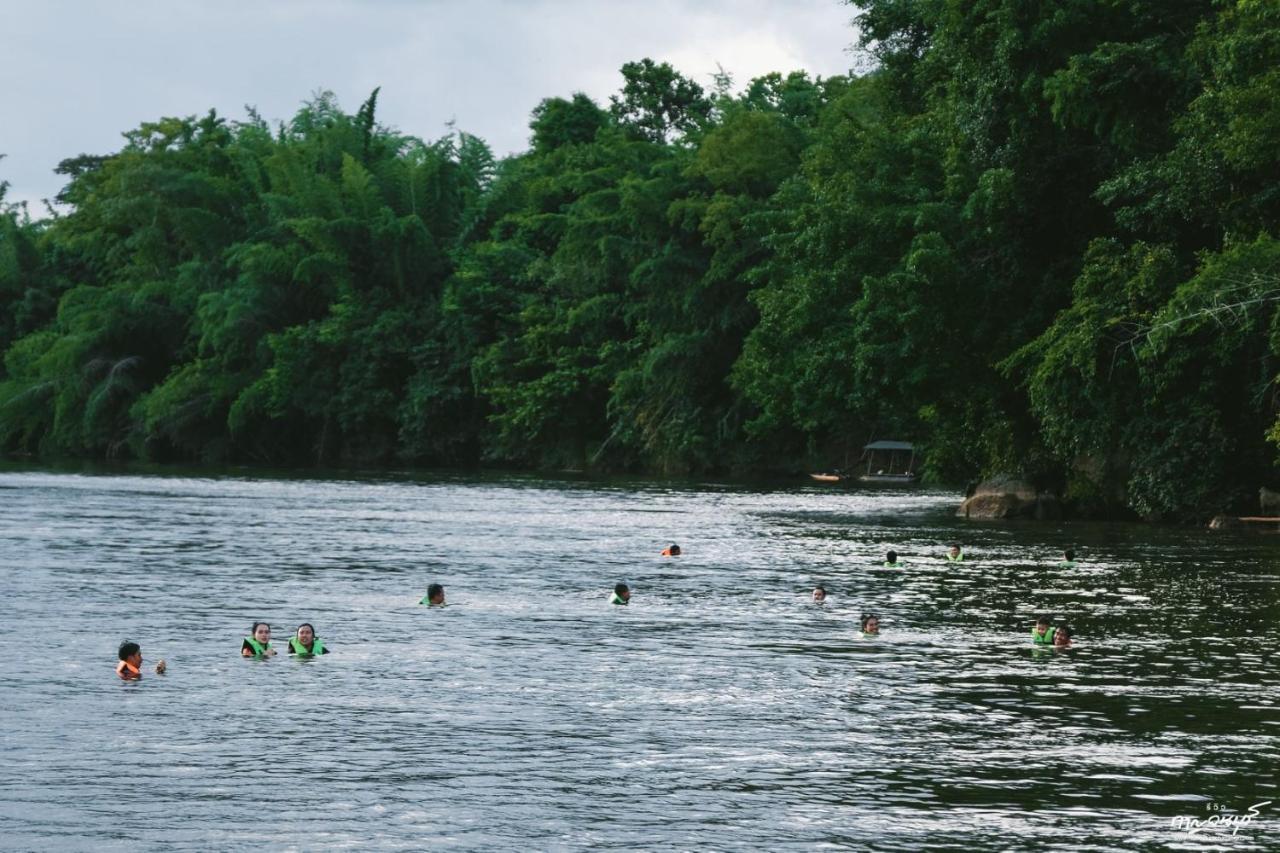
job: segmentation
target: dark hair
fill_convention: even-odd
[[[669,547],[669,552],[673,555],[677,555],[681,553],[681,549],[678,544],[672,543]]]
[[[444,589],[442,585],[438,583],[433,583],[428,586],[427,593],[428,600],[444,594]]]
[[[826,591],[825,587],[821,585],[816,585],[814,589],[815,592],[820,591],[825,595]]]
[[[952,549],[961,550],[961,547],[959,543],[952,543],[949,545],[949,549]]]
[[[893,550],[889,550],[886,555],[887,561],[892,563],[897,561],[897,552]]]
[[[1072,629],[1067,625],[1063,624],[1058,626],[1055,631],[1055,635],[1060,632],[1066,635],[1068,639],[1072,638],[1073,634]]]
[[[265,622],[253,622],[250,632],[250,636],[256,635],[256,629],[261,625],[268,627],[270,630],[270,624]]]
[[[316,636],[316,632],[314,626],[310,623],[303,623],[298,626],[296,633],[300,632],[302,627],[307,627],[311,629],[314,638]]]
[[[614,589],[614,593],[620,597],[623,593],[629,593],[629,586],[625,583],[620,582],[615,585]]]
[[[869,621],[874,620],[878,621],[878,616],[873,613],[863,613],[861,616],[861,629],[865,631],[866,628]]]
[[[1049,615],[1037,615],[1035,624],[1039,625],[1042,624],[1047,625],[1051,624],[1051,620]]]
[[[140,653],[140,647],[138,643],[126,641],[120,645],[118,652],[119,660],[125,660],[128,658]]]
[[[1075,558],[1075,552],[1071,549],[1067,549],[1064,551],[1064,555],[1067,561],[1073,561]]]

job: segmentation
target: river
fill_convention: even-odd
[[[959,497],[939,491],[382,474],[344,477],[89,475],[9,467],[0,471],[0,632],[11,659],[0,677],[0,848],[25,850],[390,849],[526,850],[625,849],[1280,849],[1280,539],[1273,535],[1114,524],[978,523],[952,518]],[[280,650],[299,622],[312,622],[333,653],[318,659],[242,660],[240,642],[254,620],[270,620]],[[123,684],[112,673],[121,640],[138,640],[148,663],[165,657],[169,673]],[[1076,629],[1073,649],[1034,650],[1028,638],[1034,614],[1044,611]],[[866,610],[881,616],[881,636],[860,639],[857,618]],[[445,584],[447,607],[418,605],[430,582]],[[1253,807],[1258,815],[1235,834],[1220,819]],[[629,607],[606,603],[616,580],[634,589]],[[954,566],[940,559],[950,541],[963,542],[968,559]],[[909,564],[898,572],[880,566],[891,547]],[[1057,567],[1063,547],[1079,551],[1076,569]],[[831,591],[823,606],[810,601],[816,583]],[[678,559],[659,555],[673,541],[685,551]]]

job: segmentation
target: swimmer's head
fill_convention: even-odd
[[[134,642],[126,641],[120,645],[118,652],[119,661],[128,661],[135,664],[140,663],[141,659],[140,645]],[[138,661],[132,660],[137,655]]]
[[[949,548],[949,554],[953,559],[959,556],[961,552],[961,547],[957,544],[952,544]]]
[[[271,634],[271,629],[269,624],[265,622],[254,622],[251,628],[251,636],[260,643],[265,644],[269,642]]]
[[[878,634],[878,615],[865,613],[861,617],[861,629],[863,633],[870,634]]]
[[[313,642],[315,638],[315,628],[309,623],[302,623],[297,630],[297,638],[300,643],[306,646],[310,646]]]
[[[897,563],[897,552],[893,550],[889,550],[886,555],[886,561],[889,563]]]
[[[820,585],[814,588],[812,595],[814,601],[820,602],[825,600],[827,594],[825,588]]]
[[[681,549],[678,544],[672,543],[668,549],[668,553],[672,556],[676,556],[681,555]]]
[[[1071,549],[1066,549],[1064,552],[1064,557],[1067,562],[1074,561],[1075,557],[1075,552]]]
[[[1070,646],[1071,644],[1073,633],[1069,626],[1065,625],[1059,625],[1056,630],[1053,639],[1053,646]]]
[[[1048,629],[1051,623],[1048,615],[1041,615],[1036,618],[1036,628],[1043,632]]]
[[[615,585],[614,590],[614,594],[619,598],[625,601],[629,600],[630,592],[628,585],[620,582]]]
[[[433,583],[428,586],[427,595],[428,603],[434,605],[441,605],[445,603],[445,594],[444,587],[438,583]]]

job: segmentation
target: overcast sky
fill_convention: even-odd
[[[761,73],[802,69],[821,76],[845,73],[857,60],[852,52],[854,8],[838,0],[338,0],[0,0],[0,154],[0,179],[12,182],[6,201],[31,201],[34,216],[63,183],[51,170],[63,157],[119,150],[122,132],[159,116],[200,114],[212,107],[229,118],[242,118],[249,103],[271,120],[288,118],[313,91],[331,89],[351,112],[379,85],[379,120],[430,140],[447,133],[446,122],[486,139],[500,156],[527,147],[529,113],[542,98],[584,92],[603,103],[620,87],[620,65],[646,56],[668,62],[709,89],[717,63],[734,75],[735,89]]]

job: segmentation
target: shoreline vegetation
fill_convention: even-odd
[[[1205,523],[1214,514],[1257,515],[1259,486],[1280,486],[1276,445],[1280,437],[1280,6],[1254,2],[1080,0],[1031,12],[1001,0],[919,5],[880,0],[856,4],[859,48],[875,62],[866,75],[820,79],[796,70],[739,83],[719,74],[707,88],[651,59],[625,64],[618,93],[605,105],[579,94],[544,99],[531,114],[529,150],[503,160],[466,132],[426,141],[377,122],[378,89],[352,114],[320,91],[287,121],[168,116],[126,132],[118,153],[71,156],[57,167],[66,182],[48,219],[0,200],[0,454],[250,466],[615,472],[694,476],[851,468],[870,439],[911,440],[920,450],[925,483],[975,483],[1005,474],[1060,502],[1067,515]]]

